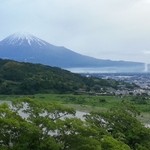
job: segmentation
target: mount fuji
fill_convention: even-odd
[[[68,49],[64,47],[55,46],[41,39],[29,34],[25,34],[15,33],[0,41],[0,58],[5,59],[9,59],[18,61],[23,62],[40,63],[46,65],[54,66],[64,68],[79,68],[106,67],[117,67],[121,68],[126,67],[126,68],[130,67],[137,68],[139,69],[136,71],[140,71],[144,70],[144,64],[142,63],[137,62],[121,61],[114,61],[108,60],[98,59],[80,54]]]

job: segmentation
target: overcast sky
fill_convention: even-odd
[[[99,58],[117,60],[127,60],[147,62],[150,63],[150,0],[0,0],[0,40],[16,32],[27,32],[39,37],[48,42],[55,45],[60,46],[64,46],[70,49],[79,53]]]

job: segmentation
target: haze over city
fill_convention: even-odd
[[[150,53],[150,45],[149,41],[150,37],[150,17],[149,19],[150,11],[150,0],[54,0],[43,0],[45,1],[37,0],[1,0],[0,11],[1,26],[0,31],[0,40],[4,39],[7,36],[16,32],[27,32],[39,37],[47,41],[52,44],[60,46],[64,46],[76,52],[94,57],[103,59],[120,60],[126,60],[137,61],[141,62],[150,63],[149,59]]]

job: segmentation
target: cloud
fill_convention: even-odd
[[[43,0],[45,1],[39,0],[2,0],[0,7],[0,17],[1,23],[0,34],[1,32],[0,39],[2,39],[13,32],[24,31],[30,32],[30,33],[42,38],[51,43],[57,45],[62,45],[67,47],[77,52],[99,58],[112,59],[137,60],[137,57],[141,61],[145,61],[146,55],[141,51],[144,49],[149,49],[150,45],[149,41],[150,37],[150,16],[149,18],[150,10],[150,0]]]
[[[150,55],[150,50],[144,50],[143,53],[147,55]]]

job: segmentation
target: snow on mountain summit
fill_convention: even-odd
[[[17,33],[13,34],[9,36],[0,42],[7,44],[8,45],[26,45],[30,46],[34,44],[38,44],[39,46],[43,46],[47,44],[48,43],[30,34],[26,33]]]

